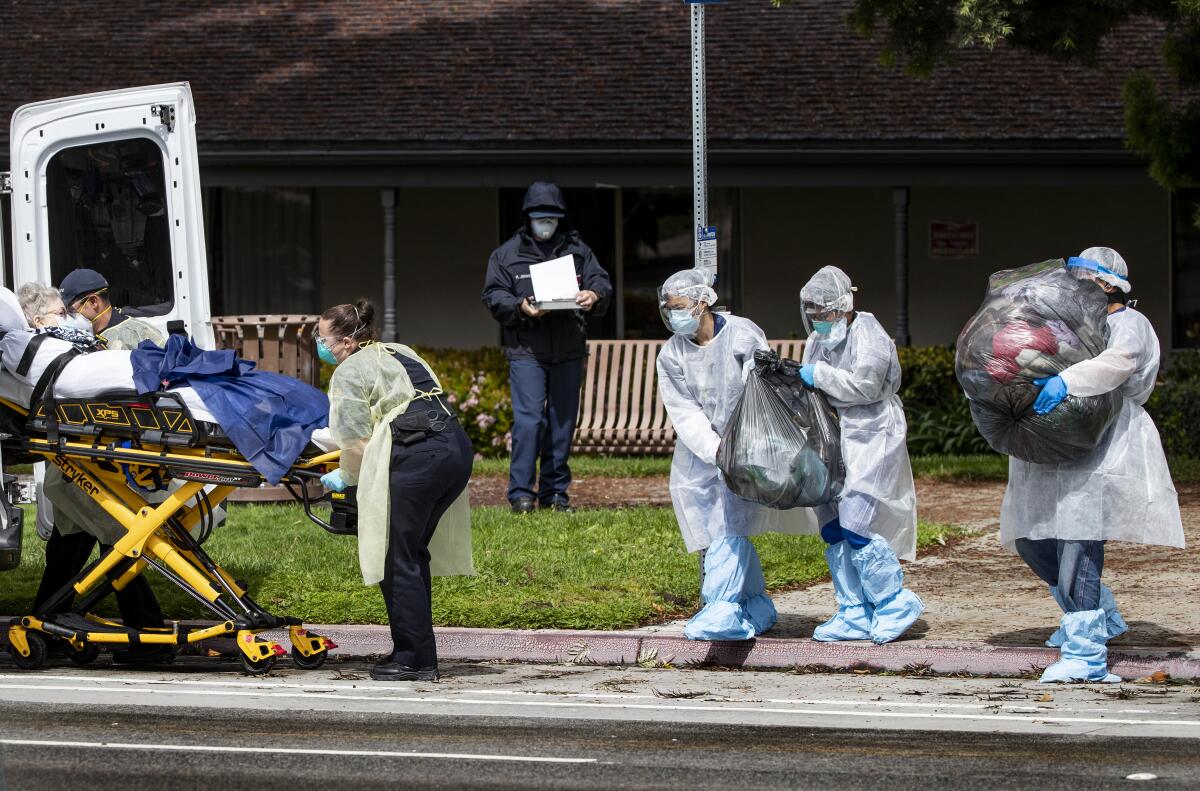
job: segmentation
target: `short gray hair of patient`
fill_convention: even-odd
[[[32,323],[36,317],[49,313],[56,304],[62,300],[61,294],[58,289],[33,282],[29,282],[21,286],[17,291],[17,297],[22,310],[27,320]]]

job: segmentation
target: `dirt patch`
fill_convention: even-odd
[[[584,508],[612,508],[644,505],[667,506],[671,504],[666,476],[652,477],[606,478],[575,478],[569,490],[572,506]],[[470,480],[470,495],[472,505],[507,505],[508,478],[499,476],[480,476]]]
[[[1003,492],[1003,484],[989,483],[950,483],[937,481],[917,480],[918,513],[922,519],[939,523],[954,524],[978,530],[997,526],[1000,502]],[[641,505],[667,506],[671,504],[667,476],[608,478],[604,477],[576,478],[570,488],[571,503],[577,507],[594,508],[626,507]],[[478,476],[469,482],[472,505],[506,505],[508,480],[502,476]]]
[[[1060,613],[1043,584],[1017,556],[1002,550],[998,538],[998,515],[1004,484],[924,484],[917,485],[921,518],[966,525],[988,522],[980,534],[959,542],[948,550],[925,555],[905,565],[906,585],[918,593],[926,605],[926,613],[906,637],[948,642],[980,641],[998,645],[1038,645],[1056,628]],[[1180,488],[1180,499],[1187,549],[1116,543],[1108,545],[1103,579],[1113,590],[1131,631],[1110,643],[1115,651],[1125,647],[1200,647],[1200,603],[1192,594],[1200,582],[1196,545],[1200,542],[1200,486],[1191,485]],[[832,586],[827,582],[775,597],[781,620],[771,636],[810,637],[812,628],[833,612]]]

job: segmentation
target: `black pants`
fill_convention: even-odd
[[[61,588],[74,580],[86,565],[98,539],[86,533],[61,534],[55,528],[46,544],[46,565],[34,602],[35,611]],[[164,626],[163,615],[152,589],[143,575],[139,575],[123,589],[115,593],[122,621],[125,625],[137,628],[156,628]],[[65,600],[45,615],[58,614],[70,610],[74,597]],[[112,551],[110,546],[101,545],[101,555]]]
[[[388,553],[380,586],[388,613],[394,648],[391,660],[411,668],[424,669],[435,667],[438,661],[432,623],[430,557],[428,546],[440,519],[466,487],[471,473],[473,450],[469,439],[458,422],[451,422],[445,431],[408,446],[393,445],[390,468],[390,516]]]

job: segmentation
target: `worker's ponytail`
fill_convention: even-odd
[[[378,333],[375,323],[375,307],[367,298],[360,298],[352,304],[341,304],[330,307],[320,316],[322,320],[328,321],[336,337],[348,337],[360,342],[374,341],[378,339]]]

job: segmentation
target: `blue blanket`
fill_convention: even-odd
[[[183,335],[170,335],[164,349],[144,340],[132,354],[134,381],[140,395],[183,384],[192,386],[239,452],[272,484],[278,483],[309,443],[313,431],[328,425],[329,403],[324,393],[289,376],[254,370],[254,363],[240,359],[231,351],[210,351],[198,349]]]

